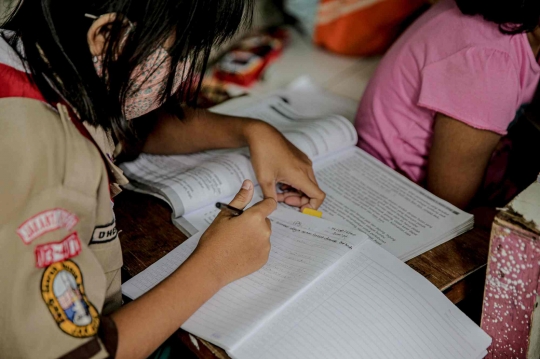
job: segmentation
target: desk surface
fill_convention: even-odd
[[[123,250],[124,270],[130,277],[137,274],[149,266],[187,239],[181,232],[171,223],[171,210],[165,202],[151,196],[125,191],[115,199],[115,212]],[[419,256],[408,261],[407,264],[421,274],[442,291],[451,300],[456,304],[464,299],[470,291],[479,286],[483,286],[485,267],[487,260],[489,241],[489,230],[476,228]],[[180,330],[178,334],[181,340],[201,358],[228,358],[222,350],[204,341],[195,338]]]

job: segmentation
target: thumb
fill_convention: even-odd
[[[247,211],[256,212],[258,212],[261,216],[265,218],[269,216],[270,214],[276,210],[277,206],[277,201],[273,198],[269,197],[271,198],[266,198],[256,204]]]
[[[254,189],[253,183],[249,180],[245,180],[242,185],[242,187],[230,203],[230,205],[234,207],[239,209],[243,209],[249,204],[252,199],[253,195],[253,187]]]

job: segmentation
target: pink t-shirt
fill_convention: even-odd
[[[525,34],[507,35],[501,33],[497,24],[489,22],[478,16],[473,17],[462,14],[453,0],[443,0],[428,11],[402,35],[382,60],[361,101],[356,119],[356,127],[359,134],[359,146],[389,166],[397,170],[416,182],[424,184],[435,116],[437,111],[479,129],[489,130],[504,135],[521,105],[531,101],[540,77],[540,66],[536,60]]]

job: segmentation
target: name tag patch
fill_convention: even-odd
[[[43,268],[55,263],[61,262],[78,255],[82,249],[80,240],[76,231],[59,242],[47,243],[42,245],[38,245],[35,249],[36,267]]]
[[[27,246],[29,244],[34,240],[47,233],[61,228],[65,228],[69,231],[80,221],[76,215],[64,209],[58,208],[54,209],[48,210],[41,212],[30,218],[21,224],[16,231],[18,235]]]
[[[109,242],[117,238],[118,232],[116,226],[115,219],[112,223],[102,226],[98,226],[94,229],[90,243],[91,244],[100,243],[104,243]]]

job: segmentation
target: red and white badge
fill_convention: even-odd
[[[57,229],[64,228],[69,231],[80,221],[76,215],[64,209],[58,208],[48,210],[41,212],[22,223],[17,229],[17,233],[24,243],[28,245],[34,240],[42,235]]]
[[[76,256],[80,253],[82,249],[80,240],[76,231],[66,237],[62,241],[38,245],[35,249],[36,267],[43,268],[55,263],[63,261]]]

